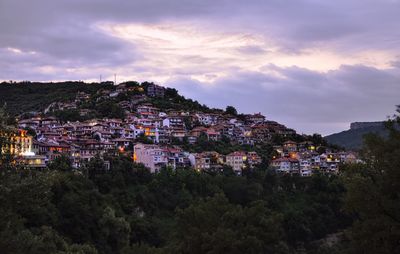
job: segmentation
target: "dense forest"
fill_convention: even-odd
[[[139,165],[133,165],[129,159],[121,157],[113,160],[113,171],[105,173],[101,170],[102,162],[92,161],[83,172],[73,172],[71,167],[61,159],[54,162],[46,172],[28,172],[15,170],[2,175],[1,184],[1,240],[0,246],[4,253],[41,253],[45,250],[71,252],[132,253],[290,253],[295,250],[309,250],[319,246],[314,241],[324,238],[328,234],[337,232],[350,225],[350,217],[341,211],[344,186],[339,177],[318,175],[310,178],[280,177],[270,172],[260,171],[252,172],[243,177],[238,177],[232,172],[213,175],[186,170],[165,170],[153,176],[147,170]]]
[[[123,156],[111,157],[111,170],[106,171],[100,158],[93,160],[79,170],[73,170],[69,160],[62,156],[50,164],[47,170],[41,171],[27,170],[15,165],[5,149],[1,149],[0,160],[0,251],[4,253],[283,253],[400,253],[400,218],[398,212],[400,208],[400,132],[393,126],[393,122],[388,122],[389,139],[373,135],[366,137],[363,153],[364,163],[343,167],[339,176],[317,174],[308,178],[276,174],[264,165],[238,176],[228,168],[219,173],[198,172],[186,169],[173,171],[168,168],[154,175],[141,165],[132,163],[131,159]],[[3,133],[11,133],[13,121],[3,112],[0,116],[0,128]],[[1,136],[0,146],[4,148],[9,141],[6,134]]]

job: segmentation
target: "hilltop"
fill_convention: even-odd
[[[357,150],[362,148],[363,142],[363,137],[367,134],[371,133],[375,133],[381,136],[387,136],[387,132],[385,129],[384,122],[355,122],[350,124],[350,129],[348,130],[333,134],[324,137],[329,143],[343,147],[347,149],[353,150]]]

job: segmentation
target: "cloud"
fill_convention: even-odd
[[[250,113],[261,111],[270,119],[278,120],[299,131],[310,134],[317,132],[324,134],[329,134],[338,130],[348,128],[350,122],[356,121],[383,120],[395,110],[394,105],[398,104],[398,99],[400,95],[400,69],[392,70],[380,70],[364,66],[347,66],[343,65],[337,70],[325,73],[316,72],[294,66],[287,68],[279,68],[272,66],[274,70],[279,72],[280,77],[259,73],[242,73],[219,79],[214,82],[205,84],[197,81],[184,79],[170,80],[167,84],[177,88],[187,96],[196,99],[214,107],[224,108],[228,105],[233,105],[243,112]]]

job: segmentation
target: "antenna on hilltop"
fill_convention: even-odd
[[[117,85],[117,74],[114,74],[114,85]]]

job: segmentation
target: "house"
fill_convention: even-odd
[[[289,158],[280,158],[272,160],[271,165],[272,168],[278,172],[288,174],[299,174],[299,162],[297,159]]]
[[[220,116],[219,114],[214,114],[210,113],[208,114],[202,113],[198,113],[196,114],[195,115],[195,120],[197,120],[200,124],[208,126],[216,125]]]
[[[123,138],[115,138],[110,141],[110,143],[113,143],[117,149],[122,150],[126,150],[129,146],[133,144],[133,141],[131,139]]]
[[[165,118],[162,123],[163,123],[163,126],[165,126],[169,128],[184,128],[185,126],[183,117],[179,116],[170,116],[166,118]]]
[[[33,151],[35,154],[47,156],[45,157],[50,161],[51,161],[58,157],[62,154],[70,154],[70,145],[69,145],[64,142],[58,142],[54,140],[47,140],[40,142],[38,141],[34,141],[33,146],[34,147]]]
[[[190,166],[190,162],[189,157],[188,159],[189,154],[182,151],[182,149],[175,147],[166,147],[165,149],[164,147],[164,152],[166,155],[168,159],[168,166],[174,169],[179,168],[177,167],[183,168],[189,166]]]
[[[122,120],[116,119],[104,119],[103,122],[107,125],[112,128],[119,127],[121,127],[123,124]]]
[[[263,123],[265,120],[267,118],[260,113],[257,113],[253,114],[245,115],[245,122],[248,123]]]
[[[150,97],[161,97],[161,98],[165,96],[165,88],[161,86],[153,84],[149,84],[147,88],[147,95]]]
[[[289,153],[293,152],[297,152],[297,143],[293,141],[289,141],[291,140],[284,142],[283,144],[283,148],[285,152],[289,152]]]
[[[270,129],[266,126],[262,124],[255,124],[251,126],[251,134],[258,143],[267,142],[271,140],[272,139],[272,135]]]
[[[247,163],[249,164],[250,168],[254,168],[257,164],[258,165],[262,163],[262,159],[256,152],[252,151],[253,152],[247,152]]]
[[[157,117],[159,113],[159,109],[155,107],[154,107],[150,104],[143,104],[145,105],[141,105],[136,108],[136,112],[141,116],[147,118],[149,118],[149,115],[156,117]]]
[[[169,129],[170,136],[174,138],[176,138],[182,141],[186,135],[186,133],[185,129],[181,128],[174,128],[172,129],[173,128]]]
[[[31,118],[32,119],[28,119],[20,120],[18,123],[18,127],[21,128],[29,128],[35,130],[38,126],[39,128],[39,123],[40,123],[39,119]]]
[[[134,153],[133,157],[135,162],[137,163],[141,163],[148,168],[149,168],[150,172],[153,173],[159,172],[161,168],[166,167],[168,164],[168,159],[167,154],[166,154],[164,149],[163,149],[157,145],[149,144],[143,144],[139,143],[134,146]]]
[[[219,132],[212,128],[208,128],[206,132],[206,133],[208,140],[216,141],[220,140],[221,137],[220,132]]]
[[[197,137],[198,137],[203,133],[205,134],[206,133],[208,129],[207,128],[202,126],[200,126],[193,128],[190,132],[190,136]]]
[[[226,164],[232,168],[237,174],[241,174],[242,170],[247,167],[246,166],[245,162],[247,161],[247,156],[245,152],[241,151],[236,151],[226,155]]]
[[[32,154],[30,155],[24,155],[19,158],[18,157],[18,162],[22,164],[23,166],[23,167],[31,169],[43,169],[47,167],[47,160],[46,156],[40,155],[36,155]]]
[[[43,127],[47,126],[49,127],[53,127],[60,124],[59,120],[56,119],[58,118],[52,117],[44,117],[46,118],[41,118],[40,121],[40,125],[38,126]]]
[[[307,159],[301,159],[299,162],[299,170],[300,176],[311,176],[313,171],[312,168],[312,164],[311,160]]]
[[[189,155],[189,160],[191,165],[195,170],[200,171],[209,170],[211,167],[211,159],[209,155],[205,153],[194,153]]]
[[[158,143],[161,141],[159,140],[160,134],[160,129],[158,127],[154,126],[145,126],[147,127],[143,127],[144,131],[144,135],[149,139],[153,141],[154,143]]]

